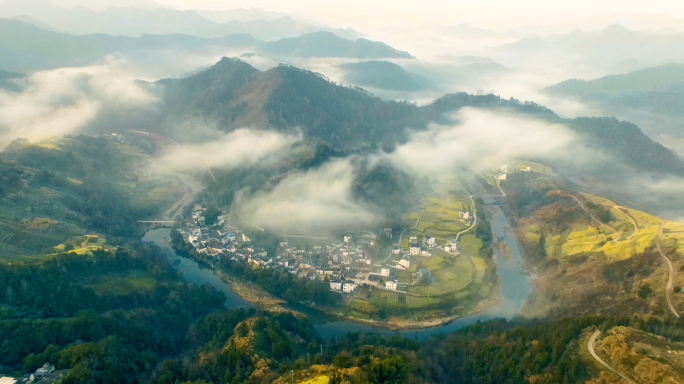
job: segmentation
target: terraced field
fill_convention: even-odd
[[[590,226],[586,224],[575,224],[569,232],[559,233],[549,233],[540,225],[535,223],[527,225],[523,228],[526,239],[531,244],[538,244],[543,234],[545,241],[545,247],[548,257],[568,257],[583,254],[599,253],[616,260],[622,260],[644,252],[646,248],[652,246],[657,234],[659,226],[664,220],[655,216],[636,210],[618,206],[613,202],[604,198],[586,194],[582,194],[583,198],[592,203],[602,206],[612,213],[613,219],[607,224],[618,232],[617,236],[609,227],[592,222]],[[664,243],[676,248],[684,250],[684,225],[666,221]]]

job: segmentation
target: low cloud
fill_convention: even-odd
[[[469,167],[477,171],[499,166],[510,160],[521,159],[581,161],[582,157],[577,154],[589,152],[582,147],[578,137],[566,126],[532,118],[501,112],[486,111],[473,108],[464,108],[454,115],[459,124],[452,126],[432,125],[428,130],[415,132],[408,143],[400,146],[392,153],[387,155],[397,167],[418,175],[447,173],[452,172],[458,167]]]
[[[350,159],[331,161],[316,169],[306,172],[299,172],[291,174],[283,180],[271,191],[258,193],[251,197],[241,197],[236,200],[235,207],[245,220],[259,227],[272,230],[280,234],[298,235],[307,233],[326,234],[333,230],[347,230],[378,223],[381,218],[376,215],[371,208],[353,198],[352,191],[352,184],[354,177],[354,168]]]
[[[301,139],[301,134],[286,135],[273,131],[267,131],[242,128],[203,143],[178,146],[178,148],[171,148],[151,165],[154,171],[193,171],[201,168],[210,169],[230,169],[241,166],[277,161],[281,153],[290,146]]]
[[[13,140],[20,137],[37,142],[51,138],[77,132],[98,115],[104,108],[138,108],[155,102],[155,98],[133,82],[133,78],[122,71],[110,66],[103,65],[80,68],[65,68],[49,71],[37,72],[24,79],[24,90],[19,93],[0,91],[0,148],[3,148]]]

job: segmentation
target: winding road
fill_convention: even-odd
[[[576,196],[569,194],[565,194],[558,190],[557,189],[556,193],[561,196],[569,197],[573,198],[586,213],[590,216],[592,220],[596,221],[600,225],[604,226],[608,228],[615,233],[617,237],[611,240],[613,243],[617,243],[620,238],[620,233],[616,229],[609,225],[604,223],[596,218],[584,205]]]
[[[589,340],[588,345],[588,349],[593,358],[611,372],[619,376],[628,383],[633,384],[637,384],[625,375],[617,371],[611,367],[606,363],[595,353],[594,346],[595,341],[597,337],[601,334],[601,330],[596,330]]]
[[[460,237],[460,235],[468,232],[474,228],[477,224],[478,217],[477,216],[477,211],[475,207],[474,199],[473,198],[473,194],[468,197],[470,198],[473,209],[473,221],[472,225],[468,228],[458,233],[457,232],[456,239],[454,240],[458,241]]]
[[[661,248],[661,244],[660,240],[663,235],[663,226],[664,222],[661,222],[658,231],[657,235],[654,241],[657,249],[661,256],[664,258],[668,265],[669,271],[669,275],[665,291],[666,296],[666,300],[671,312],[675,317],[679,318],[680,316],[673,306],[671,298],[671,293],[673,285],[674,275],[674,269],[672,263],[668,257],[664,254]]]

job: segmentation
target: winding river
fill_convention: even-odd
[[[510,257],[507,261],[495,248],[495,260],[500,281],[499,302],[494,306],[484,311],[462,317],[447,324],[429,328],[399,331],[405,337],[417,337],[420,341],[434,334],[448,333],[479,321],[484,321],[495,318],[510,318],[517,314],[526,299],[532,291],[528,277],[522,270],[522,255],[516,238],[511,230],[509,222],[502,209],[492,197],[484,197],[485,205],[492,217],[490,221],[494,238],[505,241],[510,249]],[[193,259],[182,257],[174,251],[169,244],[170,228],[151,229],[142,240],[152,242],[162,247],[171,250],[173,260],[189,282],[200,284],[208,283],[226,295],[226,308],[254,307],[254,305],[244,300],[232,291],[229,284],[224,283],[211,269],[202,266]],[[293,309],[306,313],[320,334],[325,337],[334,337],[343,335],[349,332],[374,332],[390,334],[395,332],[383,328],[373,327],[344,320],[335,319],[314,310],[299,306]]]

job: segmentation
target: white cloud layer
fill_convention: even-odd
[[[575,134],[568,128],[560,124],[553,124],[545,121],[520,117],[516,115],[468,108],[464,108],[456,114],[459,124],[452,126],[433,125],[427,130],[414,133],[411,141],[397,148],[389,157],[397,167],[419,175],[453,172],[457,167],[465,166],[480,170],[498,166],[512,159],[571,159],[582,149]]]
[[[272,131],[265,131],[243,128],[231,132],[213,140],[198,144],[184,145],[169,150],[152,164],[152,168],[157,171],[192,171],[200,168],[211,169],[229,169],[239,166],[250,165],[270,160],[275,161],[280,153],[297,141],[301,140],[301,135],[287,135]]]
[[[153,103],[156,98],[135,84],[130,76],[119,70],[105,65],[80,68],[65,68],[35,73],[25,80],[26,89],[19,93],[0,91],[0,149],[16,138],[25,138],[37,142],[51,138],[77,132],[96,116],[104,108],[115,108],[140,107]]]
[[[354,176],[354,168],[349,159],[341,160],[337,159],[327,163],[319,168],[310,171],[291,174],[278,184],[272,191],[259,193],[249,198],[239,198],[235,206],[246,220],[260,227],[270,229],[280,234],[327,233],[333,229],[345,230],[354,229],[360,226],[377,223],[380,218],[368,207],[353,199],[351,188]]]

